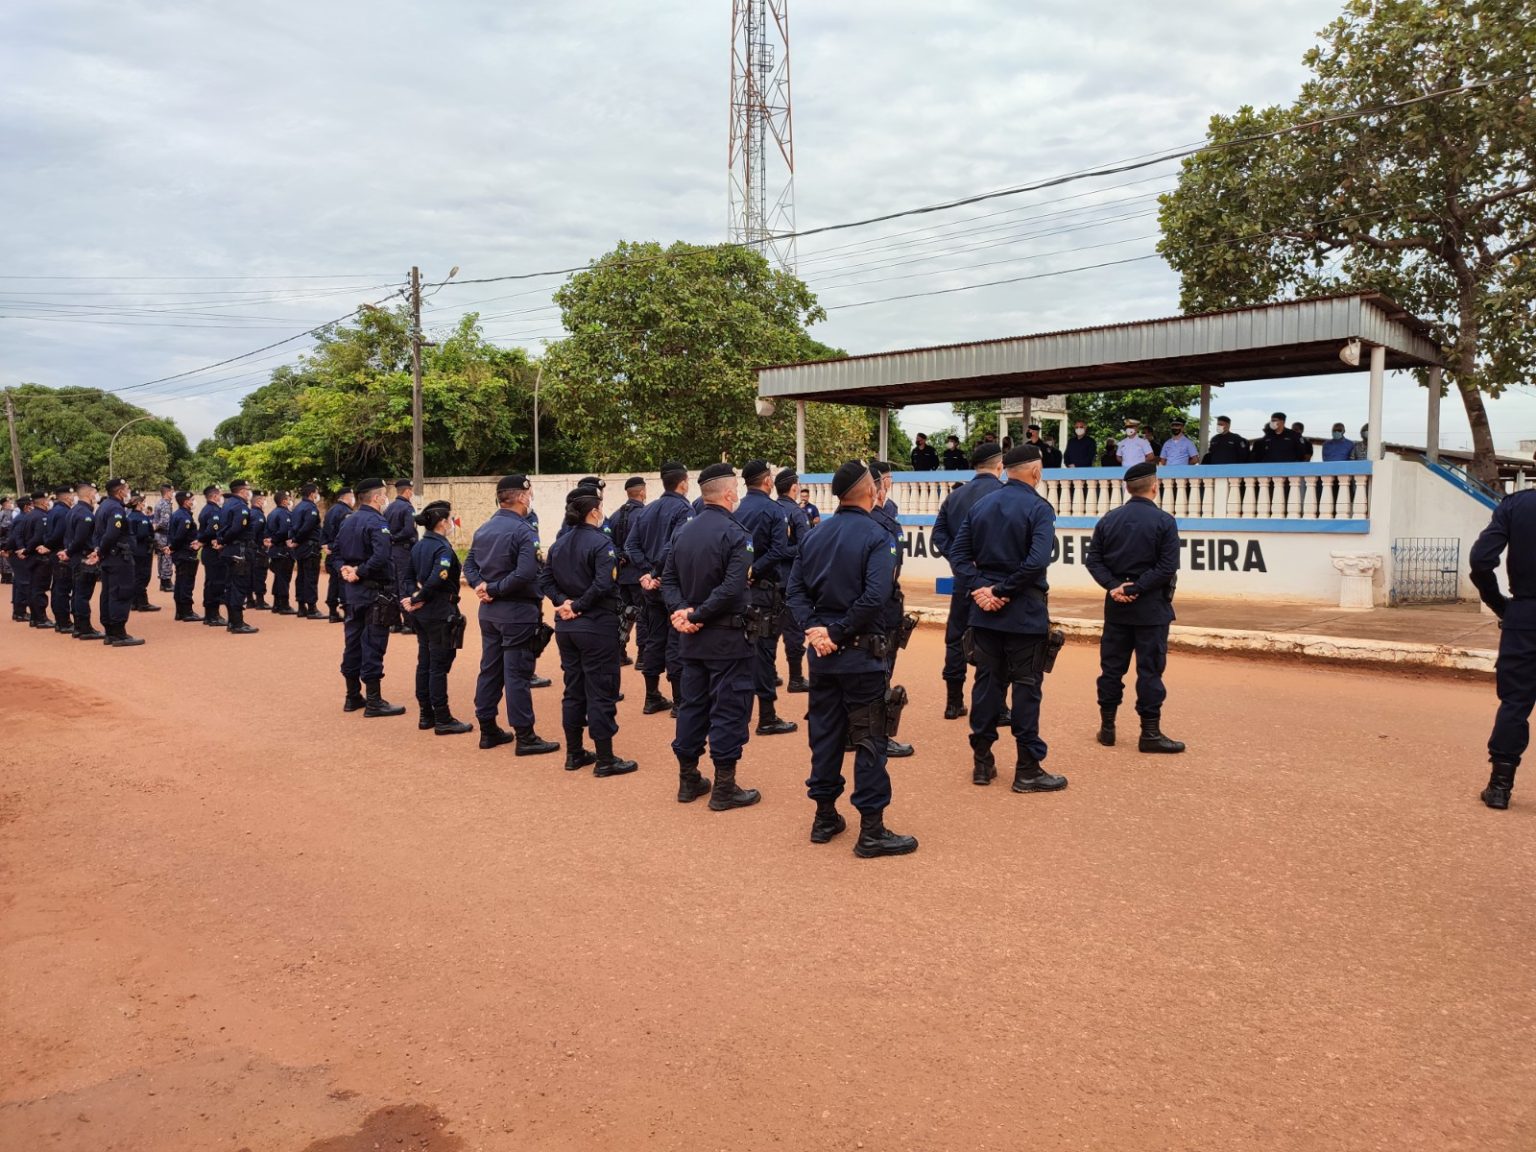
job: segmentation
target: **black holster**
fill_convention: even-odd
[[[875,755],[884,749],[887,738],[886,699],[882,697],[870,703],[848,708],[848,739],[850,744],[856,748],[862,745]]]
[[[915,614],[909,613],[902,616],[896,634],[896,647],[902,651],[906,648],[919,623],[919,617]]]
[[[1064,647],[1066,640],[1065,632],[1059,628],[1053,627],[1049,633],[1044,648],[1044,654],[1042,672],[1048,674],[1053,671],[1060,651]]]
[[[555,635],[555,629],[550,625],[540,622],[535,629],[535,633],[530,645],[536,658],[542,655]]]
[[[451,619],[449,623],[449,635],[453,648],[457,650],[463,649],[467,626],[467,617],[459,615]]]
[[[885,721],[884,730],[888,739],[893,739],[898,735],[902,714],[908,702],[908,694],[904,686],[894,685],[887,690],[884,701]]]

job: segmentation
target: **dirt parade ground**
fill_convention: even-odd
[[[412,710],[396,720],[341,713],[340,627],[255,613],[250,638],[172,622],[170,611],[131,620],[147,647],[114,651],[6,623],[0,633],[0,898],[0,1147],[9,1152],[362,1152],[366,1150],[711,1149],[1530,1150],[1536,1144],[1536,779],[1519,782],[1508,813],[1479,804],[1493,685],[1174,653],[1165,730],[1192,745],[1184,757],[1140,757],[1127,719],[1116,750],[1094,744],[1096,650],[1071,644],[1045,689],[1049,767],[1071,777],[1065,793],[1023,796],[971,785],[964,722],[943,722],[939,632],[921,628],[898,673],[914,695],[902,732],[919,754],[895,763],[890,826],[922,840],[915,856],[865,861],[851,854],[852,834],[811,846],[805,733],[751,741],[740,778],[766,795],[759,807],[722,814],[676,803],[668,717],[641,717],[641,679],[627,669],[617,750],[642,768],[614,780],[415,729],[413,638],[394,639],[384,693]],[[473,630],[451,681],[456,713],[469,716],[478,644]],[[558,687],[534,693],[543,734],[559,739]],[[553,648],[540,671],[559,677]]]

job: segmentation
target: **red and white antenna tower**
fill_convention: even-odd
[[[733,0],[729,162],[729,240],[752,246],[787,271],[794,271],[796,259],[794,193],[794,164],[789,49],[788,0]]]

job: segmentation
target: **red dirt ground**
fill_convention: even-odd
[[[257,615],[262,634],[244,639],[172,622],[168,612],[132,621],[147,647],[118,651],[0,624],[0,901],[0,1148],[16,1152],[362,1152],[366,1150],[723,1149],[1508,1150],[1536,1148],[1536,779],[1523,782],[1507,814],[1477,803],[1493,699],[1490,685],[1175,654],[1167,728],[1193,746],[1184,758],[1153,758],[1094,745],[1093,650],[1070,646],[1047,686],[1046,730],[1066,793],[1032,797],[970,785],[963,723],[942,721],[938,633],[921,629],[897,676],[915,695],[904,732],[920,754],[896,764],[891,826],[922,838],[915,857],[860,862],[849,838],[810,846],[804,734],[751,742],[741,778],[766,793],[757,809],[721,814],[675,803],[667,718],[641,718],[639,677],[627,671],[618,751],[641,760],[641,772],[611,781],[416,731],[413,717],[372,721],[340,712],[339,627]],[[415,648],[396,642],[386,692],[407,703]],[[458,712],[469,713],[474,657],[466,651],[453,675]],[[557,689],[535,693],[544,733],[558,735]]]

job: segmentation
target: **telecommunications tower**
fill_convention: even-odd
[[[750,245],[786,271],[793,271],[796,263],[794,192],[794,162],[790,81],[788,0],[733,0],[729,156],[729,240]]]

